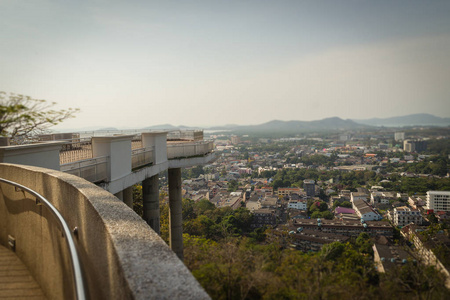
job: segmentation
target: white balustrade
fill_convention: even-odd
[[[144,148],[132,150],[132,169],[134,169],[147,165],[154,163],[154,147],[150,148]]]
[[[167,155],[168,159],[183,158],[193,157],[198,156],[204,155],[214,150],[214,145],[212,141],[205,141],[201,142],[191,143],[187,143],[167,144]]]
[[[61,165],[60,170],[67,173],[81,177],[91,182],[97,182],[105,180],[108,180],[108,169],[109,157],[105,156],[103,157],[99,157],[70,163]]]

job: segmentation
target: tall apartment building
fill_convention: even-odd
[[[394,137],[395,141],[401,141],[405,140],[405,133],[403,132],[395,132]]]
[[[403,150],[406,152],[421,152],[426,150],[427,148],[427,142],[422,140],[404,140],[403,145]]]
[[[450,211],[450,191],[429,191],[427,192],[426,205],[427,209],[437,211]]]
[[[315,181],[313,180],[304,180],[303,183],[305,192],[306,192],[307,197],[314,197],[315,195]]]
[[[234,146],[235,145],[240,143],[240,137],[238,136],[233,135],[232,137],[231,135],[231,142]]]

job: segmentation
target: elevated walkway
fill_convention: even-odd
[[[46,299],[40,287],[31,275],[29,271],[21,261],[13,252],[1,245],[0,246],[0,299],[35,299],[37,300]]]

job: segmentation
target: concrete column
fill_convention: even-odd
[[[123,191],[121,191],[115,194],[113,195],[116,197],[120,200],[123,201]]]
[[[126,205],[133,209],[133,187],[129,187],[124,190],[123,191],[123,200]]]
[[[175,252],[180,259],[183,260],[183,239],[182,235],[183,231],[182,224],[182,206],[181,175],[181,168],[177,168],[173,169],[168,169],[169,193],[169,229],[170,245],[171,249]]]
[[[160,236],[160,219],[159,196],[159,180],[158,175],[155,175],[146,179],[142,182],[143,197],[143,218],[156,233]]]

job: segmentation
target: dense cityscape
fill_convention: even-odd
[[[450,148],[447,128],[406,128],[307,134],[295,137],[279,137],[264,138],[241,135],[212,133],[218,158],[213,164],[183,169],[183,217],[185,252],[185,263],[213,299],[331,298],[356,297],[363,299],[382,298],[394,294],[400,299],[412,297],[418,298],[443,299],[448,295],[450,258],[449,220],[450,216],[450,181],[448,171]],[[161,173],[161,236],[168,241],[168,215],[167,190]],[[142,210],[140,186],[135,186],[135,209],[138,213]]]

